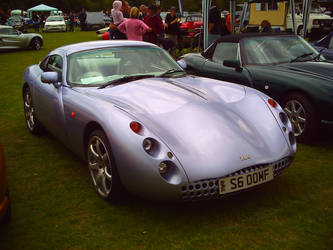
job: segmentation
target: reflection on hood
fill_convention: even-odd
[[[113,9],[116,10],[120,10],[122,6],[122,2],[120,1],[114,1],[113,4]]]

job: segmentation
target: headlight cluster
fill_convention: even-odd
[[[291,146],[295,147],[296,145],[296,140],[293,132],[292,129],[291,123],[287,115],[278,104],[277,102],[272,99],[268,99],[267,101],[269,105],[277,111],[281,110],[280,111],[278,114],[280,120],[282,124],[282,128],[283,132],[288,133],[289,143],[290,141]]]
[[[178,185],[181,181],[181,173],[177,165],[173,161],[175,156],[165,146],[156,139],[148,136],[150,134],[142,124],[136,121],[132,121],[129,125],[130,128],[134,133],[145,137],[142,142],[142,147],[145,152],[156,160],[156,159],[161,162],[158,164],[157,169],[162,178],[167,182],[174,185]]]

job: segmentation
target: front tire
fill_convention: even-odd
[[[34,50],[40,50],[42,45],[42,43],[40,39],[38,38],[33,38],[31,42],[31,48]]]
[[[296,137],[299,142],[309,142],[313,139],[319,125],[319,121],[316,110],[312,103],[307,96],[301,93],[291,93],[281,100],[281,104],[284,110],[288,116],[292,124],[293,129]]]
[[[112,203],[117,202],[121,197],[124,191],[117,170],[109,142],[105,134],[101,129],[98,129],[93,131],[90,135],[88,140],[87,151],[88,166],[93,186],[100,197]]]
[[[31,92],[29,87],[26,87],[23,94],[24,110],[26,124],[29,131],[31,133],[35,135],[39,134],[41,131],[41,126],[38,120],[35,115],[35,109],[33,103]]]

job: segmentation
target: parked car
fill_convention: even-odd
[[[87,161],[93,185],[100,196],[110,201],[114,201],[122,197],[124,189],[141,196],[162,200],[189,200],[219,198],[232,193],[250,188],[274,179],[292,162],[296,151],[296,143],[288,117],[277,103],[259,91],[231,83],[187,75],[167,52],[153,44],[135,41],[95,41],[65,46],[50,52],[40,64],[29,66],[24,73],[23,96],[25,118],[28,130],[35,135],[42,126],[47,129],[74,152]]]
[[[104,13],[102,12],[86,12],[87,16],[86,21],[86,29],[89,30],[97,30],[105,27],[104,18]]]
[[[322,54],[325,58],[331,62],[333,62],[333,30],[332,32],[318,41],[313,44],[313,47]]]
[[[63,16],[50,16],[46,19],[45,24],[43,30],[43,32],[60,31],[65,32],[66,30],[66,23]]]
[[[43,43],[43,38],[40,34],[32,33],[26,33],[24,34],[14,28],[10,26],[8,26],[0,25],[0,51],[2,50],[17,49],[31,49],[38,50],[42,47]]]
[[[11,210],[9,193],[8,189],[8,185],[6,175],[6,169],[4,155],[3,149],[1,145],[0,146],[0,223],[6,223],[10,220]]]
[[[301,37],[294,35],[274,33],[247,33],[243,34],[223,36],[201,54],[186,54],[183,59],[183,64],[187,71],[202,76],[233,82],[255,88],[270,96],[278,101],[288,115],[292,122],[295,134],[300,141],[309,141],[317,134],[320,122],[333,123],[333,100],[332,96],[333,90],[333,64],[324,62],[323,59],[313,47]]]

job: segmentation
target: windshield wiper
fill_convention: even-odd
[[[139,75],[125,76],[121,78],[116,79],[108,82],[100,86],[98,89],[102,89],[108,86],[113,85],[117,83],[124,83],[136,80],[147,78],[155,77],[155,75],[141,74],[143,75]]]
[[[320,50],[318,55],[317,55],[311,60],[315,60],[318,61],[319,60],[321,55],[322,55],[322,52],[326,49],[324,48]]]
[[[186,73],[182,70],[176,69],[170,69],[158,76],[159,77],[163,77],[173,73],[180,72]]]
[[[298,59],[308,57],[306,56],[310,56],[314,53],[312,52],[310,53],[306,53],[299,56],[298,56],[290,61],[292,63],[298,61]]]

